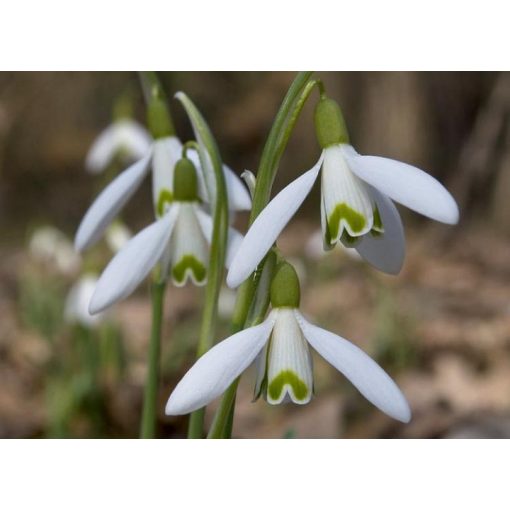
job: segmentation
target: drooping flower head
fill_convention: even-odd
[[[337,103],[322,95],[315,112],[315,123],[317,136],[322,152],[317,163],[310,169],[278,193],[252,224],[231,266],[227,279],[229,286],[236,287],[250,275],[271,247],[282,230],[296,212],[312,188],[321,170],[321,185],[320,210],[324,249],[331,249],[339,242],[349,247],[354,247],[363,258],[379,270],[396,275],[402,267],[405,251],[404,232],[400,216],[392,200],[400,203],[432,219],[449,224],[457,224],[459,213],[455,201],[446,189],[434,178],[416,167],[393,160],[381,157],[359,155],[351,145],[341,110]]]
[[[255,386],[255,397],[263,396],[271,405],[291,401],[297,404],[307,404],[313,396],[313,373],[311,347],[348,378],[368,400],[388,415],[403,422],[409,422],[411,414],[408,403],[398,387],[383,369],[360,349],[350,342],[307,321],[299,311],[300,299],[300,289],[296,272],[290,264],[284,262],[279,264],[271,284],[270,296],[272,309],[264,322],[235,334],[219,343],[200,358],[178,384],[170,396],[166,406],[166,414],[171,415],[187,414],[204,406],[222,394],[229,386],[253,361],[257,360],[257,380]]]
[[[184,157],[176,163],[173,174],[173,196],[171,201],[164,201],[161,212],[155,222],[133,237],[111,261],[101,275],[90,303],[90,313],[97,313],[129,295],[145,278],[156,265],[160,263],[160,280],[170,277],[175,285],[182,286],[189,280],[198,285],[206,284],[209,247],[212,237],[213,222],[211,216],[202,210],[198,190],[197,171],[192,161]],[[237,231],[229,227],[227,253],[225,263],[227,267],[242,237]]]

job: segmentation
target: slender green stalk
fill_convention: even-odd
[[[158,386],[159,378],[159,364],[163,313],[164,295],[166,284],[164,281],[152,283],[152,319],[151,334],[149,348],[148,371],[145,385],[140,437],[144,439],[154,438],[155,434],[157,415]]]
[[[182,103],[192,124],[197,142],[202,167],[205,174],[204,179],[211,197],[213,212],[213,230],[210,249],[207,284],[205,291],[205,303],[203,311],[201,327],[197,350],[197,358],[201,356],[211,348],[214,342],[216,331],[218,299],[223,277],[228,229],[228,200],[221,158],[216,142],[205,120],[194,104],[184,93],[180,92],[176,96]],[[188,438],[203,438],[204,408],[191,413],[188,429]]]
[[[300,72],[296,77],[290,87],[281,105],[267,139],[261,158],[258,170],[250,220],[250,226],[269,201],[273,182],[277,171],[279,162],[304,105],[316,85],[319,89],[319,93],[323,93],[323,83],[319,80],[309,81],[313,72]],[[231,432],[238,380],[235,380],[225,393],[213,421],[208,437],[213,438],[223,438],[230,437]],[[262,321],[263,316],[249,317],[251,306],[257,291],[257,280],[252,277],[241,285],[238,295],[233,322],[236,331]],[[260,264],[256,274],[260,269]]]

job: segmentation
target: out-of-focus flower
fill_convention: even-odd
[[[323,357],[350,380],[368,400],[388,415],[403,422],[409,422],[411,415],[410,408],[403,394],[384,370],[366,354],[352,343],[334,334],[309,323],[298,310],[300,298],[299,283],[296,273],[290,264],[284,263],[278,267],[271,286],[271,300],[272,310],[264,322],[235,334],[218,344],[200,358],[179,383],[170,396],[166,406],[166,414],[171,415],[187,414],[204,406],[222,394],[235,379],[257,358],[257,380],[255,388],[255,397],[263,396],[271,404],[278,404],[289,401],[299,404],[307,404],[313,395],[313,372],[310,345]]]
[[[197,189],[197,173],[192,161],[182,158],[175,166],[173,191],[173,201],[165,202],[156,222],[147,227],[130,240],[124,247],[111,261],[100,277],[90,303],[90,313],[97,313],[130,294],[150,272],[156,264],[161,263],[161,279],[170,275],[175,285],[182,286],[189,279],[197,285],[205,284],[207,277],[209,246],[212,238],[213,222],[211,217],[201,209]],[[243,236],[233,229],[229,228],[227,252],[225,262],[227,267]]]
[[[434,178],[416,167],[397,161],[381,157],[359,155],[350,144],[342,114],[336,102],[324,97],[318,103],[315,116],[317,136],[323,150],[317,163],[310,169],[277,194],[251,225],[230,268],[227,280],[229,286],[236,287],[250,275],[265,255],[310,192],[321,170],[321,219],[324,249],[331,249],[340,241],[346,246],[355,248],[362,258],[378,269],[391,274],[398,274],[404,261],[405,245],[404,232],[400,216],[392,200],[400,203],[434,220],[449,224],[457,223],[459,215],[457,204],[448,191]]]
[[[30,239],[29,244],[29,252],[34,258],[51,265],[58,271],[63,274],[73,274],[78,270],[81,262],[81,257],[76,253],[70,240],[59,230],[51,226],[44,226],[35,230]]]
[[[75,283],[69,292],[65,302],[64,317],[65,321],[71,324],[79,324],[90,329],[97,326],[105,319],[105,313],[91,315],[88,310],[90,301],[97,283],[97,276],[90,274],[85,274]]]
[[[152,142],[152,138],[146,129],[133,119],[125,118],[121,118],[115,121],[100,133],[91,146],[87,154],[85,165],[87,171],[94,174],[101,173],[111,164],[115,157],[119,157],[128,162],[137,160],[141,158],[146,154],[150,147]]]
[[[105,233],[105,240],[108,246],[113,253],[116,253],[122,249],[132,237],[132,234],[129,228],[123,223],[119,221],[115,221],[108,227]]]

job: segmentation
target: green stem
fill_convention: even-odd
[[[140,434],[140,438],[147,439],[155,437],[155,433],[157,418],[158,385],[159,379],[159,364],[163,313],[164,295],[166,285],[164,281],[152,283],[152,322],[149,349],[148,371],[145,385],[142,417]]]
[[[313,72],[300,72],[296,77],[290,87],[282,103],[274,121],[264,148],[258,170],[250,220],[250,226],[269,201],[272,187],[281,157],[287,145],[292,132],[306,102],[315,86],[317,86],[321,95],[325,91],[321,80],[309,80]],[[252,277],[243,283],[239,290],[233,320],[234,332],[247,327],[248,323],[254,325],[262,320],[259,313],[256,318],[249,316],[251,305],[257,290],[258,280]],[[233,418],[238,379],[226,390],[214,419],[208,438],[223,438],[231,436],[231,425]]]
[[[205,303],[203,311],[201,327],[197,350],[197,359],[206,353],[213,345],[216,333],[217,313],[218,298],[223,279],[228,231],[228,199],[220,154],[213,136],[205,120],[194,104],[184,93],[180,92],[176,96],[182,103],[191,121],[196,138],[199,142],[198,146],[200,159],[206,184],[209,176],[207,172],[214,174],[215,196],[211,198],[213,210],[213,230],[210,248],[207,285],[205,291]],[[188,438],[203,438],[204,408],[191,413],[188,430]]]

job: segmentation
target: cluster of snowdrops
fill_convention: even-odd
[[[98,196],[84,216],[76,235],[75,246],[81,253],[98,241],[149,173],[152,179],[155,221],[130,239],[105,267],[87,303],[91,314],[97,314],[130,295],[150,274],[152,279],[153,318],[141,437],[153,437],[157,410],[158,364],[164,291],[167,281],[179,286],[189,283],[206,286],[206,296],[196,362],[170,392],[165,411],[167,415],[191,414],[188,437],[203,437],[203,410],[211,401],[223,395],[207,437],[231,437],[238,377],[255,361],[256,365],[255,398],[262,397],[271,405],[289,402],[306,405],[314,394],[311,347],[350,380],[366,399],[393,418],[408,423],[412,414],[406,398],[388,374],[362,350],[349,341],[308,321],[300,307],[300,284],[296,271],[277,247],[278,237],[320,178],[320,218],[324,250],[332,250],[338,243],[357,250],[362,259],[380,271],[396,275],[403,265],[405,254],[404,229],[394,201],[430,218],[448,224],[456,224],[459,214],[455,200],[437,180],[416,167],[387,158],[359,155],[351,145],[340,105],[326,94],[322,81],[312,78],[312,73],[299,73],[289,89],[276,116],[264,148],[257,173],[244,172],[241,178],[222,162],[218,147],[202,114],[182,91],[176,94],[191,122],[195,139],[184,143],[178,138],[160,82],[154,73],[142,73],[149,132],[128,118],[119,118],[97,138],[87,158],[88,167],[99,172],[119,151],[129,151],[136,161],[118,175]],[[296,178],[271,199],[271,188],[282,155],[301,110],[316,88],[318,95],[314,116],[315,132],[321,149],[311,170],[296,169]],[[218,292],[226,277],[227,286],[239,289],[232,320],[233,335],[216,343],[215,332]],[[230,226],[230,218],[239,210],[251,211],[249,228],[244,235]]]

